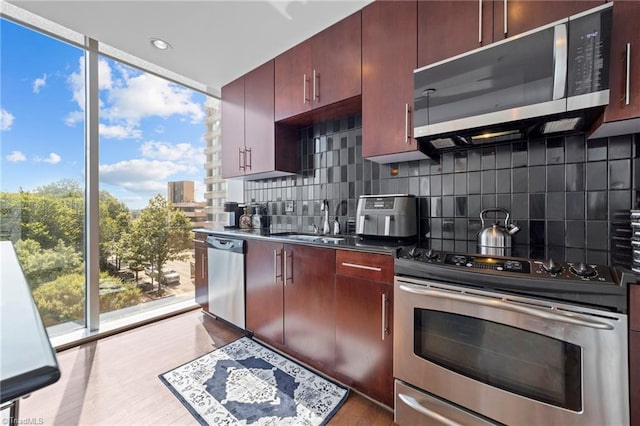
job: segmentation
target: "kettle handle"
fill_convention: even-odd
[[[505,222],[505,227],[507,227],[508,226],[510,214],[509,213],[506,209],[500,208],[488,208],[490,209],[485,209],[481,211],[480,216],[481,221],[481,225],[484,229],[485,224],[484,217],[485,214],[492,211],[504,213],[506,215]]]

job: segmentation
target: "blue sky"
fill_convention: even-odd
[[[65,178],[84,182],[83,50],[2,19],[0,23],[0,160],[1,169],[0,191],[15,192],[21,188],[27,191]],[[100,113],[100,189],[108,191],[133,209],[143,208],[156,193],[166,196],[167,181],[192,180],[196,182],[196,199],[203,200],[205,109],[205,95],[101,56],[99,63]]]

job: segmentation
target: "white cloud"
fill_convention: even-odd
[[[65,124],[68,126],[72,127],[76,125],[78,123],[83,122],[84,118],[84,112],[82,111],[74,111],[70,113],[69,113],[65,119]]]
[[[26,161],[26,156],[20,151],[13,150],[10,154],[5,157],[7,161],[14,163],[16,163]]]
[[[47,75],[45,72],[42,77],[38,78],[36,78],[33,82],[32,88],[33,92],[34,93],[38,94],[39,93],[41,88],[46,86]]]
[[[0,109],[0,130],[2,131],[6,131],[10,130],[15,118],[13,115],[4,109]]]
[[[33,159],[37,162],[42,162],[52,164],[58,164],[61,160],[61,156],[55,153],[50,153],[48,157],[44,158],[37,157]]]
[[[99,132],[100,136],[107,138],[128,139],[139,139],[142,135],[142,131],[136,127],[132,124],[122,125],[108,125],[101,123],[99,125]]]
[[[139,159],[134,159],[107,165],[106,164],[100,165],[99,173],[101,181],[105,183],[122,187],[136,193],[157,193],[166,194],[167,182],[171,180],[170,176],[178,173],[193,172],[193,168],[188,165],[178,164],[168,161],[163,161]]]
[[[144,157],[154,159],[184,163],[191,165],[202,165],[205,160],[205,156],[201,148],[192,145],[188,143],[183,143],[173,144],[164,142],[148,141],[141,146],[141,152]]]
[[[176,115],[193,123],[201,123],[205,115],[201,104],[192,100],[193,91],[156,76],[140,72],[117,62],[113,67],[104,59],[99,61],[100,118],[104,125],[136,128],[144,118],[157,117],[167,118]],[[67,81],[73,93],[73,98],[80,110],[84,110],[84,62],[81,58],[78,71],[70,75]],[[68,115],[65,121],[69,126],[77,123],[81,116],[77,110]],[[118,133],[114,130],[110,137],[117,137]],[[156,130],[164,131],[161,125]],[[123,132],[127,137],[131,137],[128,132]]]

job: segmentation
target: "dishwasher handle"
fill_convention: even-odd
[[[245,241],[240,239],[231,239],[212,236],[208,236],[206,242],[207,240],[207,246],[209,250],[219,250],[236,253],[244,254]]]

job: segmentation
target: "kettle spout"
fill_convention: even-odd
[[[509,235],[513,235],[519,231],[520,229],[518,226],[512,223],[507,226],[507,231]]]

